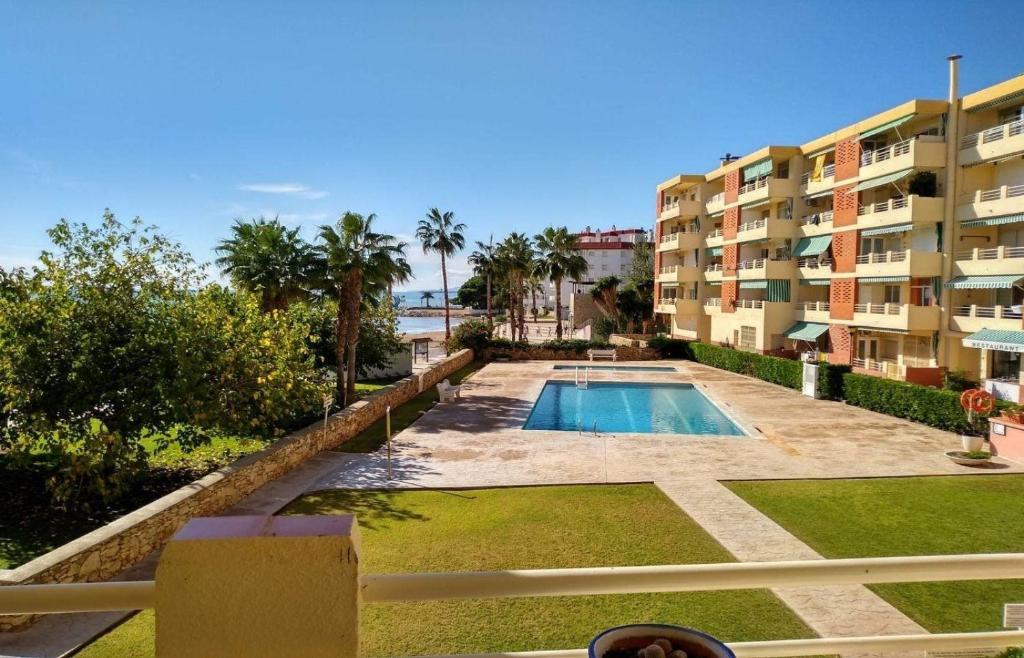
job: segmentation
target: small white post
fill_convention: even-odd
[[[391,419],[390,414],[391,408],[390,405],[386,407],[386,432],[387,454],[387,476],[388,480],[392,480],[391,451]]]

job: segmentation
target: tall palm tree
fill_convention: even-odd
[[[420,295],[420,300],[426,302],[426,307],[430,309],[430,300],[434,299],[433,293],[429,291],[425,291]]]
[[[445,335],[447,340],[451,335],[446,260],[465,247],[463,232],[466,228],[465,224],[456,223],[454,213],[450,211],[441,212],[436,208],[431,208],[424,219],[419,220],[416,235],[421,241],[424,253],[434,252],[440,254],[445,314]]]
[[[468,262],[473,266],[474,274],[485,278],[486,284],[486,313],[489,333],[493,333],[492,287],[493,279],[497,271],[496,267],[498,260],[492,234],[487,244],[480,241],[476,242],[478,249],[472,252],[468,258]]]
[[[530,240],[525,234],[514,232],[508,235],[498,246],[497,250],[499,257],[501,270],[505,272],[508,279],[508,299],[510,324],[514,339],[517,332],[520,340],[525,339],[524,282],[531,272],[533,261],[533,252]]]
[[[536,248],[536,269],[554,284],[555,296],[556,338],[561,340],[563,335],[562,316],[561,286],[564,279],[579,280],[585,276],[588,267],[586,259],[579,253],[579,238],[565,227],[548,227],[534,237]]]
[[[279,309],[286,309],[291,301],[307,296],[314,256],[311,246],[299,236],[299,229],[289,229],[276,218],[269,221],[261,217],[245,221],[237,219],[231,229],[233,236],[220,242],[215,251],[222,255],[215,261],[238,288],[260,295],[262,308],[266,312]]]
[[[318,252],[320,257],[319,268],[324,291],[338,300],[338,308],[336,322],[337,343],[336,347],[338,397],[343,408],[355,398],[356,356],[363,297],[381,293],[402,274],[405,245],[390,235],[373,231],[375,213],[365,216],[352,212],[345,212],[335,225],[320,226]]]

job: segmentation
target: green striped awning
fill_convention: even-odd
[[[989,101],[970,108],[966,111],[972,113],[992,109],[1024,100],[1024,89]]]
[[[913,230],[912,224],[901,224],[865,230],[860,232],[861,237],[867,237],[879,235],[904,232]]]
[[[832,235],[820,235],[822,236],[805,237],[800,239],[794,249],[793,254],[798,257],[815,256],[822,254],[827,250],[832,241]]]
[[[815,341],[823,334],[827,332],[829,328],[829,324],[813,323],[798,321],[784,333],[786,337],[794,340]]]
[[[831,279],[823,278],[817,279],[800,279],[800,285],[819,286],[827,286],[831,284]]]
[[[959,276],[954,278],[946,283],[945,287],[951,289],[1010,289],[1024,277],[1020,275],[976,275],[974,276]]]
[[[966,347],[981,349],[991,349],[1012,352],[1024,352],[1024,331],[1012,330],[984,329],[962,338],[962,344]]]
[[[814,159],[819,156],[828,154],[835,151],[835,146],[834,145],[827,147],[811,153],[804,156],[809,159]]]
[[[858,192],[879,187],[885,185],[898,181],[910,175],[914,169],[909,168],[897,172],[862,181],[850,191],[852,192]]]
[[[869,326],[856,326],[851,327],[861,333],[874,334],[879,333],[909,335],[909,330],[890,328],[884,328]]]
[[[804,196],[805,199],[810,200],[816,199],[828,196],[833,196],[834,192],[832,189],[827,190]]]
[[[908,282],[911,278],[908,276],[898,276],[894,275],[892,276],[859,277],[856,279],[858,283],[869,284],[894,283],[901,283]]]
[[[711,247],[707,248],[706,253],[707,251],[708,256],[722,256],[724,249],[721,245],[716,247]]]
[[[740,209],[748,209],[768,204],[772,200],[767,197],[760,200],[745,203],[740,205]]]
[[[902,125],[912,119],[914,115],[911,114],[885,123],[861,133],[859,137],[861,139],[884,132],[888,130]]]
[[[768,285],[768,280],[754,280],[752,281],[739,281],[739,289],[767,289]]]
[[[1024,213],[1013,214],[977,219],[962,220],[960,224],[962,228],[985,227],[1024,222]]]
[[[770,302],[790,302],[790,279],[778,279],[776,280],[768,280],[766,296],[766,300]]]
[[[772,161],[769,157],[743,168],[742,172],[743,176],[743,182],[748,183],[758,178],[771,174],[773,167]]]

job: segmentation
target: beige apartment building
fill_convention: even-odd
[[[1020,385],[1024,332],[1021,309],[1024,277],[1024,75],[960,98],[955,57],[950,59],[950,87],[947,100],[912,100],[801,145],[766,147],[740,158],[727,157],[711,172],[673,177],[657,186],[655,313],[673,336],[797,358],[802,355],[854,367],[857,372],[926,384],[941,384],[943,370],[961,370],[981,380],[1000,398],[1024,402]]]

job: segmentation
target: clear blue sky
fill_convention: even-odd
[[[313,235],[315,228],[347,209],[378,213],[383,228],[406,237],[430,205],[454,210],[474,240],[515,230],[533,233],[551,222],[570,226],[653,225],[654,186],[672,174],[711,170],[722,152],[746,153],[767,143],[796,144],[913,97],[944,98],[946,91],[946,54],[963,53],[961,90],[970,91],[1024,72],[1017,2],[764,2],[276,2],[58,2],[0,0],[0,265],[29,264],[47,243],[44,230],[60,218],[96,221],[106,206],[125,219],[138,215],[180,240],[203,261],[236,217],[277,214]],[[416,288],[437,286],[437,266],[415,249]],[[464,263],[454,264],[456,283],[465,277]]]

